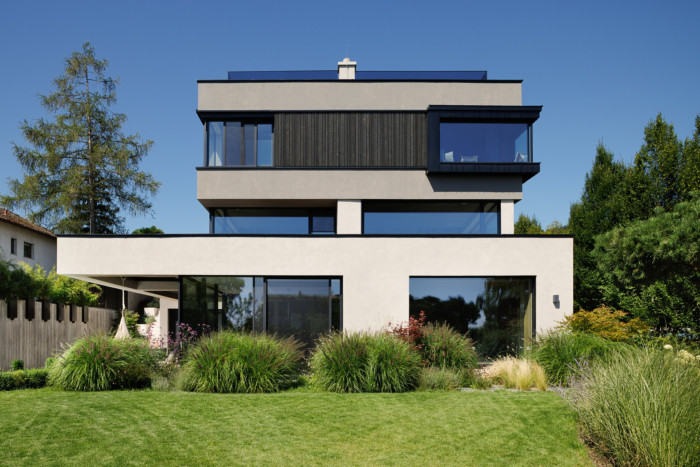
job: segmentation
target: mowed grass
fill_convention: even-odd
[[[579,440],[574,416],[557,396],[551,393],[496,391],[470,392],[418,392],[398,394],[336,394],[296,391],[271,394],[215,394],[145,391],[120,391],[89,393],[66,392],[49,389],[0,391],[0,465],[289,465],[590,465],[585,448]]]

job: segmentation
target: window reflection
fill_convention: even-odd
[[[182,282],[180,321],[194,327],[205,323],[213,330],[230,329],[240,331],[270,332],[284,337],[292,336],[309,346],[321,335],[332,330],[341,330],[342,309],[341,280],[325,278],[274,278],[230,276],[184,276]]]
[[[508,163],[519,162],[532,162],[530,147],[530,125],[523,123],[481,123],[459,122],[440,122],[440,161],[444,163],[469,163],[492,162]]]
[[[335,213],[334,209],[261,208],[228,208],[211,210],[211,219],[212,233],[227,234],[247,234],[292,235],[327,234],[335,234]]]
[[[216,122],[212,121],[206,123],[207,137],[207,166],[273,166],[273,144],[274,136],[272,123],[251,121],[236,121]]]
[[[417,278],[410,278],[410,316],[416,317],[423,310],[429,322],[445,322],[461,333],[467,333],[475,342],[477,351],[481,357],[494,357],[508,353],[516,353],[529,343],[533,336],[534,313],[532,287],[532,279],[519,277],[495,277],[467,278],[441,277]]]
[[[496,202],[385,202],[375,203],[369,202],[364,204],[364,234],[416,235],[454,235],[499,234],[499,216],[500,204]]]

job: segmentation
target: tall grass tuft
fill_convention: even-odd
[[[568,385],[568,379],[581,362],[595,361],[601,359],[605,359],[616,348],[625,344],[613,342],[596,335],[584,333],[574,333],[562,330],[558,330],[542,335],[532,348],[531,355],[544,370],[550,384],[559,385]]]
[[[509,357],[496,359],[487,370],[487,375],[495,381],[503,384],[506,388],[513,389],[519,389],[525,391],[535,389],[542,391],[547,390],[547,381],[544,370],[533,360],[522,358]]]
[[[420,381],[419,390],[453,390],[461,386],[465,379],[461,372],[449,368],[429,367],[422,368]]]
[[[150,386],[150,378],[156,362],[156,355],[144,340],[116,340],[105,335],[95,335],[78,339],[60,355],[55,358],[50,364],[49,371],[49,384],[65,390],[92,391],[139,388]]]
[[[591,441],[616,464],[629,465],[664,465],[685,466],[696,465],[700,459],[700,441],[698,433],[698,421],[700,417],[700,398],[697,393],[700,386],[700,365],[696,361],[686,361],[663,349],[622,347],[615,350],[607,359],[596,361],[580,367],[569,391],[565,392],[565,398],[578,415],[584,431]]]
[[[312,384],[320,389],[339,393],[356,392],[402,392],[413,389],[419,384],[421,360],[419,355],[409,343],[392,335],[381,333],[336,333],[319,339],[311,357]]]
[[[421,339],[423,357],[430,366],[460,370],[463,369],[472,369],[478,367],[478,358],[474,348],[474,344],[472,340],[455,330],[447,324],[438,324],[428,323],[423,328],[423,335]]]
[[[181,389],[188,391],[224,393],[252,393],[275,392],[290,386],[298,374],[300,361],[303,355],[300,342],[290,338],[281,339],[271,335],[224,331],[212,334],[199,340],[197,344],[189,349],[178,380]]]

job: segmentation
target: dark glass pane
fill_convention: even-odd
[[[332,279],[331,282],[331,331],[342,331],[342,310],[341,279]]]
[[[283,336],[293,336],[310,347],[316,338],[330,329],[330,284],[328,279],[269,279],[267,283],[267,332]]]
[[[255,166],[256,164],[255,160],[256,144],[256,124],[244,124],[244,135],[245,143],[244,141],[245,156],[243,165],[248,166]]]
[[[330,216],[312,216],[312,233],[334,233],[335,229],[335,221],[334,217]]]
[[[507,353],[516,353],[528,344],[533,334],[533,320],[534,312],[531,279],[527,278],[410,278],[410,315],[416,317],[421,311],[425,311],[428,322],[446,322],[460,332],[467,333],[475,341],[477,351],[481,357],[494,357]]]
[[[308,217],[274,216],[232,216],[230,217],[215,217],[214,226],[214,233],[247,234],[298,234],[303,235],[308,234]]]
[[[182,289],[180,322],[190,325],[191,327],[196,328],[200,325],[205,324],[215,331],[218,327],[218,317],[216,312],[211,305],[210,301],[207,300],[208,290],[211,287],[210,278],[204,277],[184,277],[182,280]]]
[[[453,122],[440,122],[440,161],[450,163],[503,162],[530,162],[528,123],[475,123]]]
[[[223,122],[207,122],[208,148],[207,166],[221,166],[223,163]]]
[[[272,124],[257,124],[257,166],[273,166],[273,139]]]
[[[254,277],[254,296],[253,319],[253,330],[257,332],[263,332],[265,329],[265,287],[264,279],[261,277]]]
[[[423,235],[458,235],[481,234],[499,234],[499,222],[498,203],[478,203],[387,203],[367,204],[364,213],[364,234]]]
[[[230,166],[238,166],[242,164],[241,155],[242,131],[240,122],[226,122],[225,125],[226,137],[225,160],[225,165]]]

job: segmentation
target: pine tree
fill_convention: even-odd
[[[17,208],[26,212],[31,220],[51,228],[60,233],[122,233],[124,219],[118,216],[122,208],[131,214],[150,213],[151,205],[144,195],[154,195],[160,185],[151,175],[139,170],[138,165],[152,145],[151,141],[141,142],[138,135],[127,135],[121,130],[127,116],[109,110],[116,101],[115,89],[118,81],[105,76],[108,61],[96,59],[93,46],[86,42],[79,51],[67,58],[64,73],[53,81],[54,89],[51,94],[40,96],[41,105],[55,118],[51,121],[42,118],[32,124],[24,120],[20,127],[24,137],[31,147],[24,147],[13,144],[13,153],[25,171],[23,180],[13,179],[9,181],[10,195],[0,198],[0,202],[11,208]]]

